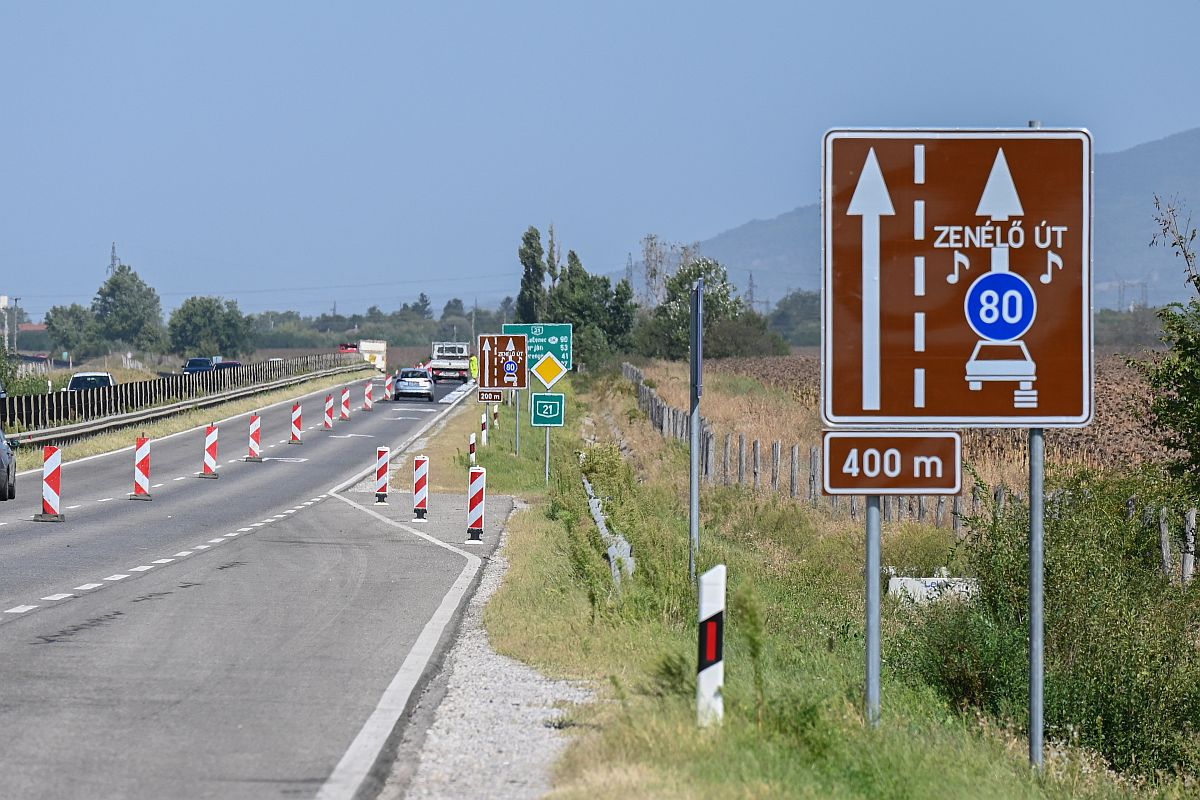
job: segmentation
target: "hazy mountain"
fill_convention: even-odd
[[[1095,156],[1094,297],[1096,307],[1116,307],[1123,297],[1125,305],[1142,302],[1143,298],[1151,305],[1188,298],[1182,262],[1164,247],[1148,247],[1155,232],[1153,198],[1178,196],[1197,211],[1196,224],[1200,225],[1200,129],[1195,129],[1116,153]],[[794,209],[770,220],[753,220],[700,243],[701,252],[722,262],[744,293],[753,273],[756,300],[778,301],[789,289],[819,289],[821,267],[819,206],[815,203]]]

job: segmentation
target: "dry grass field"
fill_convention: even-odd
[[[714,425],[719,439],[726,433],[744,433],[748,440],[782,441],[786,447],[795,442],[805,448],[818,443],[821,427],[819,412],[819,352],[809,347],[789,356],[707,360],[702,414]],[[1150,390],[1124,354],[1112,353],[1097,356],[1096,366],[1094,423],[1083,429],[1049,429],[1046,434],[1047,461],[1052,464],[1079,464],[1097,467],[1131,466],[1161,458],[1166,454],[1148,417]],[[986,482],[1019,486],[1027,480],[1025,430],[988,429],[964,431],[964,457]],[[657,361],[643,367],[647,380],[653,382],[660,396],[677,408],[688,407],[688,368],[686,363]]]

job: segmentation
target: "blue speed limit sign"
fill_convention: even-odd
[[[981,338],[991,341],[1012,341],[1024,335],[1032,325],[1036,315],[1036,299],[1031,285],[1020,275],[1010,272],[989,272],[976,280],[969,289],[965,301],[966,318],[970,326]]]
[[[512,360],[504,362],[503,369],[506,374],[513,374],[517,372],[517,364]]]

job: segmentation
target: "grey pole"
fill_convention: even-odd
[[[548,426],[545,430],[545,483],[548,484],[550,473],[550,429]]]
[[[878,725],[880,714],[880,686],[881,664],[880,630],[881,525],[880,495],[871,495],[866,498],[866,638],[866,700],[868,720],[872,726]]]
[[[1030,663],[1029,753],[1031,765],[1040,768],[1043,764],[1043,696],[1044,608],[1043,585],[1044,569],[1043,560],[1044,520],[1044,431],[1036,428],[1029,431],[1030,482],[1030,583],[1029,587],[1030,629],[1029,659]]]
[[[703,373],[702,334],[704,281],[701,277],[693,286],[691,302],[691,332],[690,353],[691,357],[690,426],[690,456],[689,515],[690,531],[689,572],[691,580],[695,583],[699,545],[699,503],[701,446],[700,441],[700,401],[702,393]]]
[[[514,389],[513,392],[515,396],[515,456],[519,458],[520,444],[520,432],[522,425],[520,397],[521,393],[519,389]]]

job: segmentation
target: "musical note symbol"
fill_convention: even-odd
[[[970,265],[969,258],[964,254],[957,250],[953,252],[954,272],[946,278],[947,283],[951,284],[955,284],[959,281],[960,269],[963,270],[969,269]]]
[[[1040,282],[1044,284],[1050,284],[1052,280],[1052,272],[1055,267],[1061,270],[1063,266],[1062,258],[1052,251],[1047,251],[1047,267],[1044,275],[1039,276]]]

